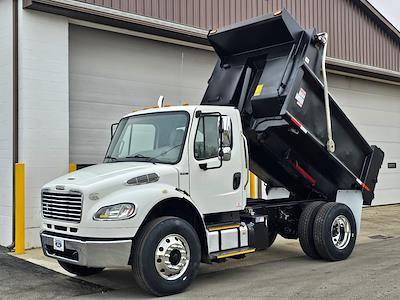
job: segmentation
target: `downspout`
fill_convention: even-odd
[[[13,197],[13,201],[12,236],[13,236],[11,245],[7,247],[11,250],[14,248],[15,244],[15,165],[18,161],[19,145],[18,141],[19,137],[18,133],[19,127],[19,116],[18,112],[19,108],[19,81],[19,58],[18,53],[19,49],[18,34],[18,0],[13,0],[12,11],[13,9],[13,41],[12,45],[13,49],[13,107],[13,147],[13,191],[12,193]]]

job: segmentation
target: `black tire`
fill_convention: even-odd
[[[71,273],[80,276],[88,276],[92,275],[97,274],[104,270],[104,268],[94,268],[76,265],[69,263],[61,261],[58,261],[58,262],[62,268]]]
[[[134,240],[134,246],[132,256],[132,267],[136,281],[141,288],[150,293],[157,296],[164,296],[178,293],[183,291],[192,283],[198,272],[201,256],[201,247],[199,239],[195,230],[187,221],[176,217],[163,217],[150,221],[138,234],[137,239]],[[162,277],[156,268],[156,260],[155,262],[156,249],[161,241],[170,234],[180,235],[186,240],[190,251],[189,263],[187,267],[177,279],[172,280],[168,280]]]
[[[314,222],[314,241],[317,251],[322,258],[331,261],[337,261],[346,259],[350,256],[355,246],[357,231],[355,219],[352,212],[349,207],[341,203],[332,202],[324,204],[318,212]],[[332,240],[332,226],[335,219],[340,216],[344,216],[348,220],[349,228],[348,242],[343,244],[343,248],[339,249]]]
[[[268,231],[268,248],[271,247],[275,240],[276,240],[277,236],[277,231],[271,230],[272,231]]]
[[[321,258],[316,249],[314,242],[313,232],[314,222],[316,216],[319,210],[326,202],[320,201],[316,201],[307,205],[302,212],[300,216],[298,227],[299,242],[304,253],[311,258],[316,259]]]

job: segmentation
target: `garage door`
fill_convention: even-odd
[[[178,104],[187,101],[194,104],[199,103],[206,87],[206,82],[210,75],[216,59],[212,52],[89,28],[71,25],[70,34],[70,162],[79,163],[97,163],[102,161],[110,138],[110,125],[132,110],[155,105],[159,95],[164,95],[170,104]],[[400,203],[400,179],[400,86],[330,74],[329,79],[330,91],[346,113],[370,144],[378,144],[385,152],[385,159],[380,174],[374,204]]]
[[[400,203],[400,113],[400,86],[359,79],[338,75],[329,75],[329,86],[331,92],[344,111],[353,122],[370,144],[378,145],[385,153],[385,159],[379,175],[377,188],[375,194],[374,205],[381,204]]]
[[[200,102],[216,59],[213,52],[161,42],[79,26],[71,25],[69,49],[70,73],[70,162],[84,164],[101,162],[107,149],[110,137],[110,125],[118,121],[124,115],[135,109],[156,105],[159,95],[164,95],[167,103],[178,104],[185,102],[196,104]]]

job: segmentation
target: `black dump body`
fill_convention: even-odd
[[[377,147],[369,145],[331,97],[330,101],[333,137],[337,148],[332,154],[326,150],[327,134],[325,109],[322,83],[319,78],[323,47],[317,39],[315,29],[303,30],[285,10],[275,15],[262,16],[209,33],[208,38],[219,57],[202,101],[202,105],[224,105],[237,107],[241,111],[244,133],[249,143],[250,169],[270,187],[282,186],[288,189],[295,198],[319,198],[334,201],[338,189],[362,189],[364,204],[369,205],[374,197],[374,190],[384,153]]]

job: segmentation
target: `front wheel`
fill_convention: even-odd
[[[344,204],[333,202],[322,205],[314,220],[314,228],[313,233],[315,246],[318,253],[321,257],[327,260],[334,261],[344,260],[350,256],[354,248],[356,240],[357,232],[355,219],[352,212],[349,207]]]
[[[70,273],[80,276],[88,276],[96,274],[101,272],[104,268],[94,268],[76,265],[69,263],[64,262],[62,261],[58,261],[61,267]]]
[[[181,292],[189,286],[197,274],[200,262],[201,254],[200,242],[196,232],[192,226],[184,220],[176,217],[162,217],[149,222],[139,233],[138,237],[135,241],[132,256],[132,267],[135,279],[139,286],[151,294],[158,296],[162,296],[174,294]]]

